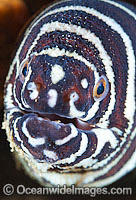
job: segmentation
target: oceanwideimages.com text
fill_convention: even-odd
[[[76,185],[72,185],[71,187],[67,187],[65,184],[63,187],[59,185],[56,187],[42,187],[36,188],[32,187],[26,187],[23,185],[21,185],[21,184],[16,187],[15,187],[11,184],[7,184],[3,186],[3,192],[6,196],[10,196],[14,194],[23,195],[51,195],[55,194],[60,195],[66,195],[64,194],[71,195],[91,195],[89,196],[94,197],[97,195],[132,195],[132,188],[120,188],[122,187],[108,189],[107,187],[100,188],[78,187],[74,186]]]

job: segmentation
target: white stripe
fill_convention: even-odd
[[[88,141],[89,143],[88,138],[86,134],[82,132],[82,139],[80,145],[80,149],[74,154],[77,156],[81,156],[86,150],[88,146]]]
[[[31,154],[27,148],[21,143],[21,147],[23,151],[26,155],[28,158],[33,158],[32,154]]]
[[[49,158],[55,160],[59,159],[58,158],[57,154],[55,152],[45,149],[44,148],[43,153],[44,155]]]
[[[16,64],[18,69],[19,64],[19,60],[17,56],[15,56],[15,58],[13,60],[11,65],[10,66],[7,77],[6,78],[6,82],[8,82],[13,73],[15,63]]]
[[[71,52],[67,51],[64,49],[60,49],[57,47],[54,47],[50,48],[43,50],[40,52],[39,53],[35,52],[31,55],[37,55],[35,56],[44,55],[48,55],[52,57],[65,56],[69,57],[73,57],[73,58],[82,62],[90,68],[91,68],[92,71],[94,71],[96,79],[100,78],[99,77],[96,67],[88,61],[82,56],[78,54],[75,52]]]
[[[16,84],[14,84],[13,90],[13,94],[15,101],[18,105],[18,106],[21,110],[25,110],[22,106],[22,105],[19,101],[16,95]],[[6,95],[8,96],[8,92]]]
[[[77,110],[77,109],[74,103],[79,99],[79,95],[74,91],[75,92],[71,93],[69,103],[70,108],[69,112],[69,116],[72,118],[78,118],[86,114],[84,113],[86,112],[84,112]]]
[[[77,136],[78,134],[78,132],[76,128],[73,124],[69,124],[69,125],[71,129],[71,134],[66,137],[62,139],[56,140],[55,143],[57,145],[62,145],[66,143],[72,139],[73,138]]]
[[[113,5],[123,10],[131,16],[136,20],[136,14],[132,11],[126,7],[116,2],[111,1],[113,0],[108,1],[110,0],[100,0],[98,1],[102,1]]]
[[[117,127],[113,127],[110,129],[118,134],[116,135],[123,136],[123,132],[118,128]]]
[[[10,83],[9,85],[8,83],[6,90],[6,94],[4,98],[4,102],[6,107],[6,111],[8,109],[11,109],[15,107],[13,103],[12,96],[13,94],[12,89],[13,85]]]
[[[17,113],[15,112],[22,114],[20,113],[24,114],[23,113],[20,109],[17,108],[19,107],[14,107],[12,108],[8,109],[10,110],[6,110],[6,120],[8,120],[8,121],[12,118],[14,113]]]
[[[117,144],[118,144],[118,140],[117,139],[114,135],[112,131],[110,129],[106,129],[96,128],[97,129],[92,129],[92,132],[94,132],[96,136],[98,141],[97,142],[97,148],[95,152],[92,156],[95,157],[101,152],[104,146],[107,142],[109,142],[111,146],[111,148],[114,148],[112,149],[116,148]]]
[[[21,146],[22,150],[26,153],[26,156],[32,158],[33,157],[29,151],[23,144],[23,142],[19,135],[18,128],[17,127],[17,123],[20,119],[22,117],[17,118],[14,122],[13,128],[14,130],[14,136],[16,137],[17,141],[21,142]],[[18,147],[15,146],[16,150],[18,150]],[[11,141],[10,142],[11,144]]]
[[[45,138],[42,138],[38,137],[40,138],[35,138],[31,137],[31,136],[28,131],[26,127],[27,121],[29,121],[29,119],[27,119],[27,120],[23,122],[22,129],[22,130],[24,134],[28,139],[28,143],[30,144],[34,147],[38,146],[39,145],[43,145],[45,142]]]
[[[24,107],[26,108],[30,108],[30,106],[28,105],[23,97],[23,93],[26,88],[26,84],[30,81],[30,77],[32,73],[32,70],[30,66],[29,67],[29,68],[27,76],[25,78],[25,83],[24,81],[23,86],[21,92],[21,101]]]
[[[20,138],[17,126],[17,122],[22,118],[20,117],[19,117],[15,119],[13,126],[14,132],[14,136],[16,137],[17,141],[21,142],[22,144],[22,139]]]
[[[96,113],[99,109],[100,102],[98,101],[96,102],[94,102],[94,103],[91,108],[92,109],[89,109],[87,116],[85,118],[81,118],[81,120],[86,121],[87,121],[94,117]]]
[[[77,158],[78,157],[82,156],[83,152],[84,154],[88,146],[88,138],[86,134],[82,132],[82,137],[81,135],[82,139],[80,145],[80,147],[78,151],[74,154],[70,154],[72,155],[70,157],[56,162],[55,164],[58,164],[56,165],[60,164],[64,164],[68,163],[69,164],[75,161]]]

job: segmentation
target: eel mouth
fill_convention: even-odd
[[[17,132],[13,135],[14,141],[19,148],[23,151],[28,158],[32,158],[41,163],[42,162],[48,163],[55,167],[58,166],[64,169],[66,164],[70,163],[70,158],[74,151],[76,154],[80,148],[81,142],[82,144],[85,137],[85,150],[87,147],[88,141],[91,137],[93,142],[95,145],[95,136],[90,134],[86,137],[86,133],[90,133],[95,126],[81,120],[83,119],[75,118],[71,118],[63,117],[55,114],[21,111],[23,112],[13,112],[16,114],[13,116],[18,118],[14,127],[15,131]],[[75,155],[75,161],[79,157]],[[93,144],[93,150],[95,147]],[[66,158],[69,161],[65,161]],[[61,163],[62,159],[64,161]]]
[[[96,126],[92,124],[87,123],[89,122],[85,122],[81,119],[77,118],[70,118],[64,117],[54,114],[44,114],[34,113],[36,114],[43,119],[48,121],[52,121],[58,123],[67,124],[72,123],[77,129],[86,130],[90,130]]]

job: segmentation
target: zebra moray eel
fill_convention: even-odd
[[[101,186],[111,184],[134,168],[136,164],[136,72],[136,9],[128,4],[121,2],[106,0],[67,0],[56,3],[45,9],[35,18],[26,31],[11,65],[5,84],[5,110],[3,126],[6,130],[11,149],[16,155],[30,176],[38,180],[42,184],[61,185],[65,184],[69,185],[74,184],[78,185]]]

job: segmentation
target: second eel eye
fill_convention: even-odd
[[[27,76],[28,72],[28,61],[26,60],[24,60],[21,65],[19,77],[21,82],[23,83],[26,76]]]
[[[95,101],[100,101],[104,99],[107,95],[109,90],[109,84],[107,79],[103,74],[99,79],[97,83],[95,85],[93,89],[93,96]]]

